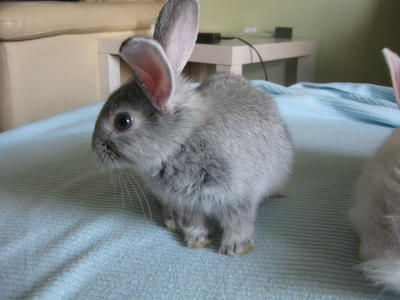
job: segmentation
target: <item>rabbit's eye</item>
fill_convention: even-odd
[[[133,120],[131,116],[129,114],[125,113],[121,113],[116,116],[114,122],[117,129],[117,130],[122,131],[129,129],[133,124]]]

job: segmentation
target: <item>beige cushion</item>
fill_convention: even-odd
[[[63,34],[90,33],[95,32],[135,30],[145,29],[155,22],[155,18],[162,7],[162,1],[125,2],[118,3],[96,2],[95,3],[83,2],[41,2],[4,2],[0,3],[0,40],[6,41],[21,40]]]

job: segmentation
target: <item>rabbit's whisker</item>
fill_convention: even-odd
[[[147,218],[144,207],[143,203],[139,194],[137,190],[130,180],[129,181],[129,177],[125,177],[125,180],[126,178],[128,182],[135,192],[138,200],[139,200],[141,206],[142,212],[144,216],[145,220],[147,220]],[[133,199],[132,200],[133,202]]]
[[[153,218],[150,206],[149,201],[141,185],[135,177],[137,175],[133,174],[129,174],[128,180],[129,179],[132,185],[132,180],[133,180],[135,185],[139,190],[143,197],[147,205],[148,210],[151,221]]]

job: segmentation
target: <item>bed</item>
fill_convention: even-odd
[[[159,206],[139,178],[129,170],[111,171],[100,167],[90,149],[90,138],[95,119],[103,103],[86,107],[0,134],[0,299],[396,299],[396,295],[381,292],[364,279],[358,268],[358,239],[349,222],[348,215],[354,183],[363,165],[379,144],[396,127],[400,127],[400,111],[396,106],[391,88],[366,84],[335,83],[327,84],[300,83],[289,88],[263,81],[253,81],[257,87],[272,94],[291,133],[296,150],[294,170],[287,195],[279,198],[266,199],[259,208],[255,233],[256,248],[247,255],[234,257],[217,254],[218,242],[203,249],[187,249],[179,234],[167,230],[162,224]]]

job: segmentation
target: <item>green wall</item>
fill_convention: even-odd
[[[289,26],[294,27],[294,37],[301,39],[312,39],[319,42],[317,58],[316,82],[348,81],[353,82],[366,82],[380,84],[389,84],[389,79],[380,50],[384,47],[389,47],[400,53],[400,0],[201,0],[201,17],[200,30],[206,32],[243,32],[245,27],[256,27],[258,32],[272,32],[276,26]],[[268,64],[270,76],[274,81],[282,81],[283,73],[283,62],[274,62]],[[245,68],[245,76],[251,78],[262,77],[260,69],[258,65]]]

